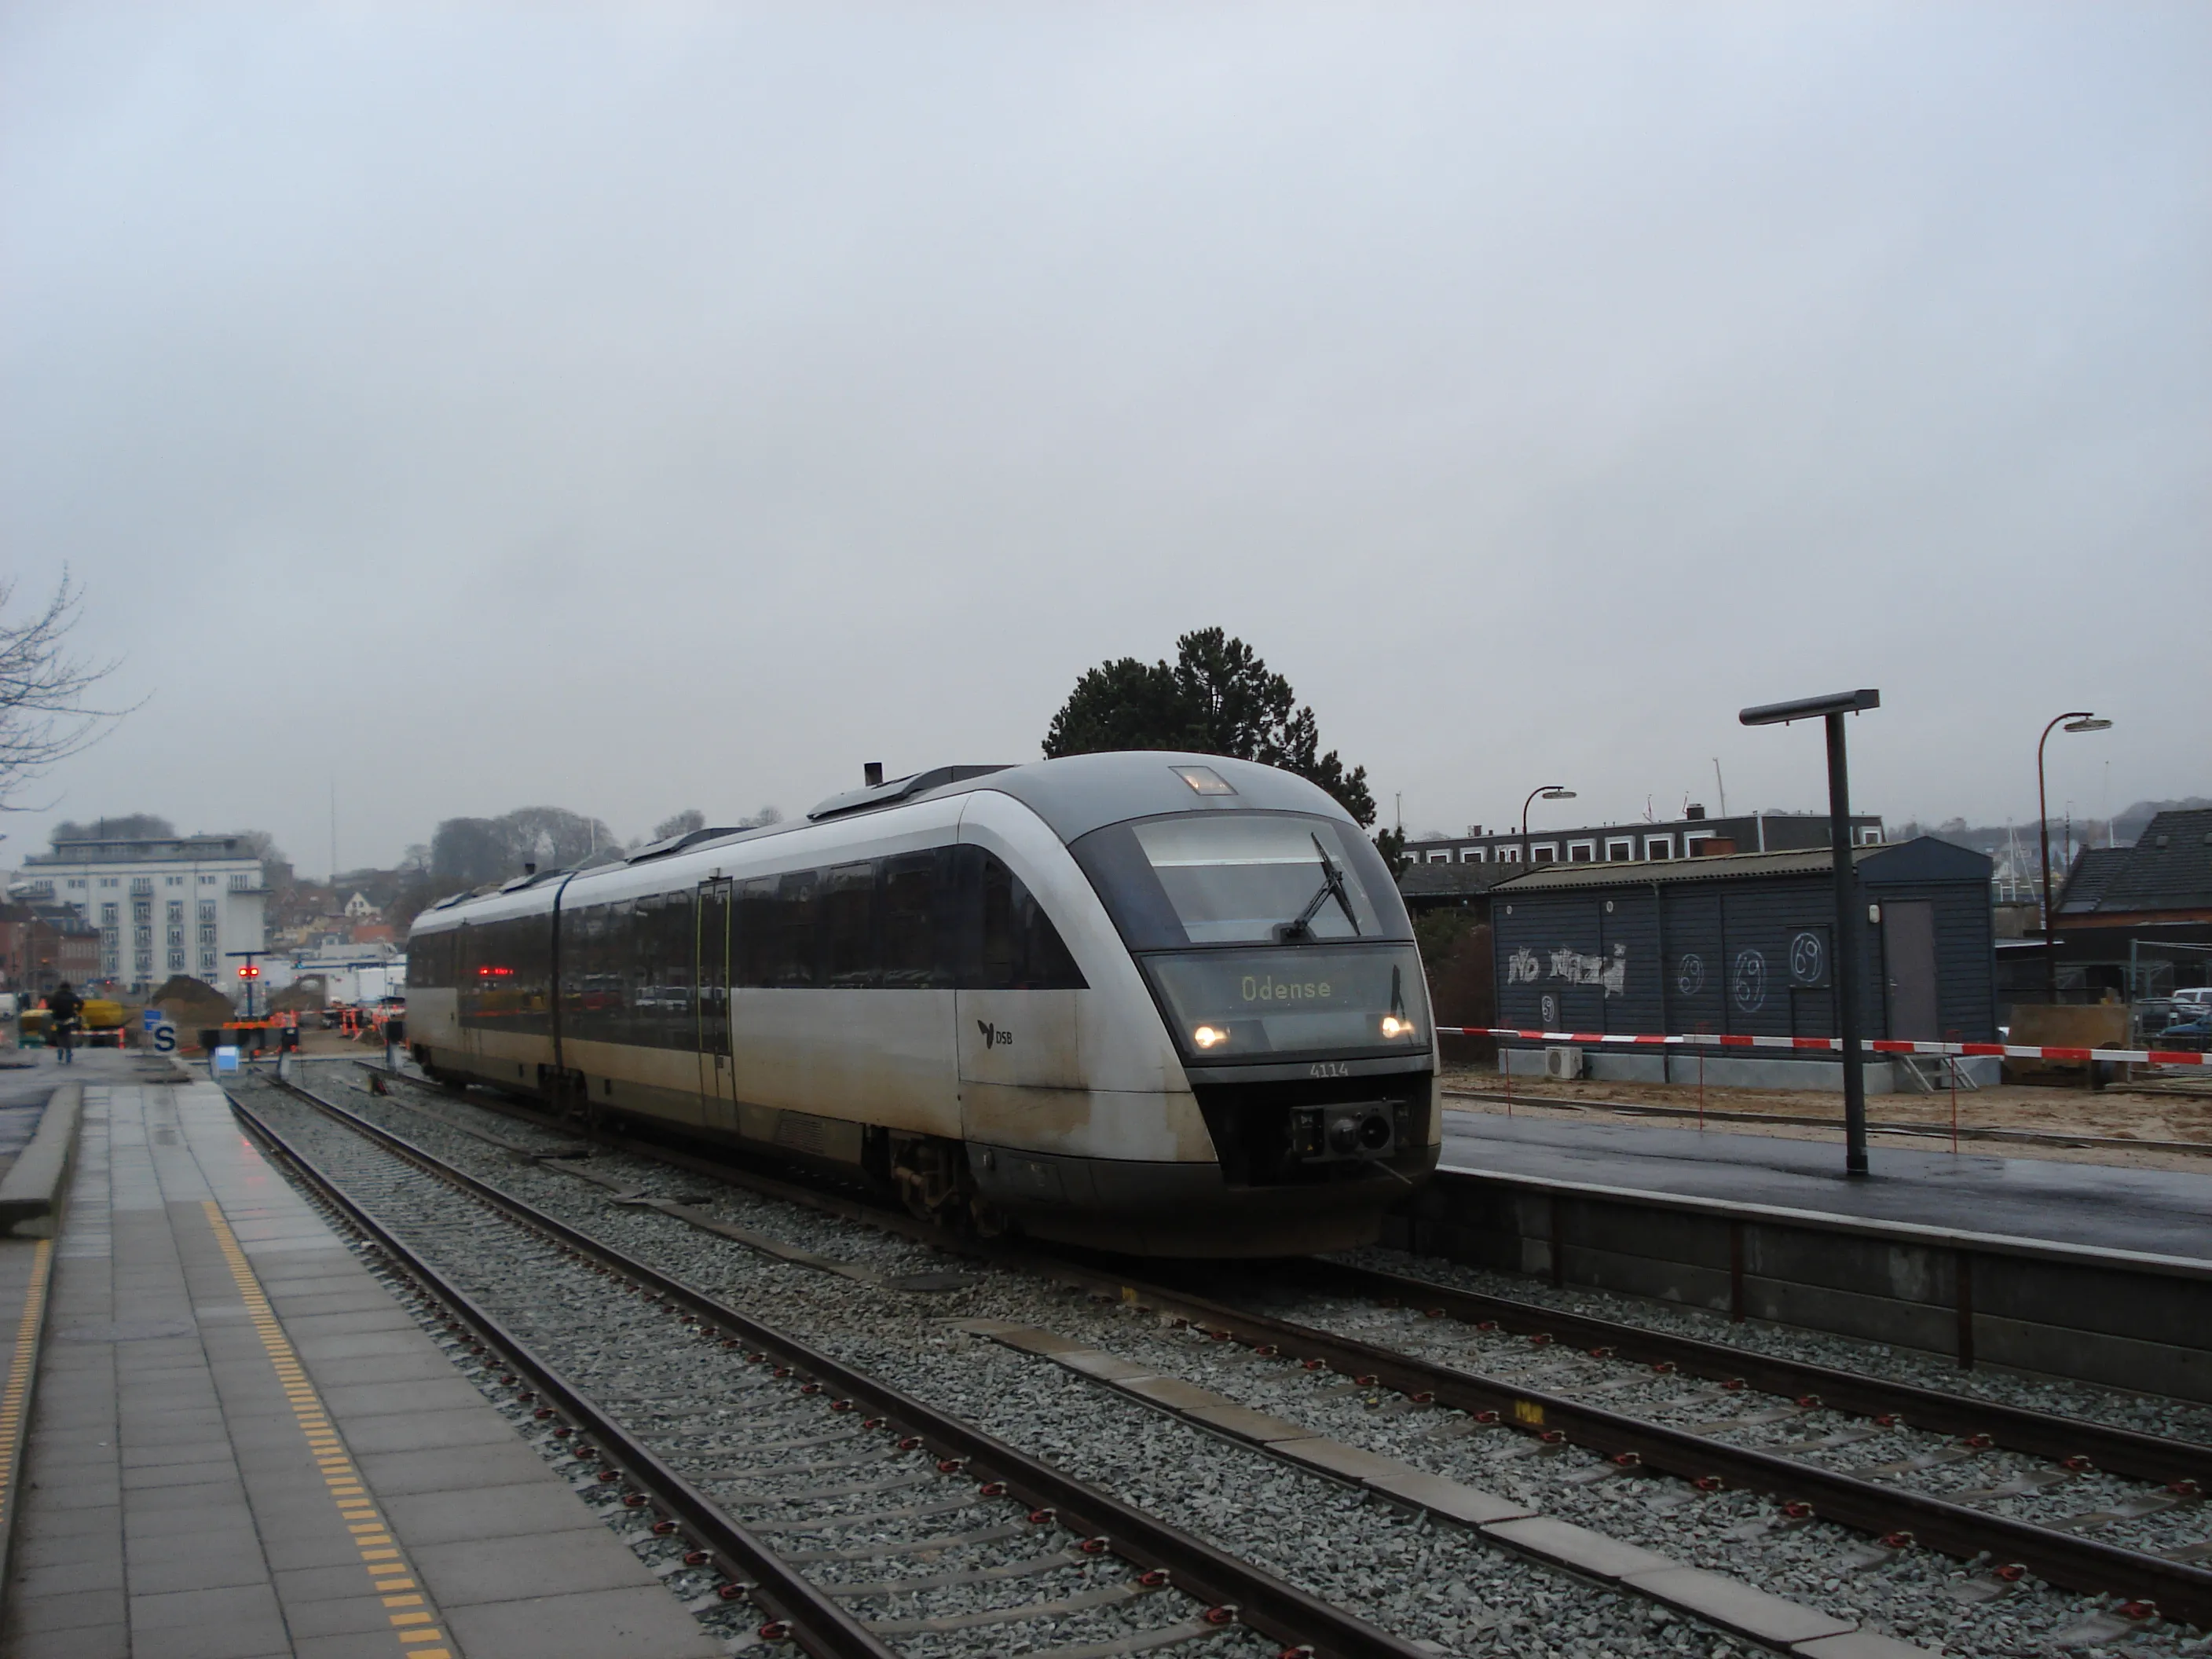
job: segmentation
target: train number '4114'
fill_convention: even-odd
[[[1313,1063],[1309,1068],[1310,1078],[1346,1078],[1351,1074],[1348,1062],[1338,1061],[1334,1062],[1322,1061]]]

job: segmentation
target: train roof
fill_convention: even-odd
[[[1316,784],[1293,773],[1251,762],[1188,751],[1108,751],[1043,761],[948,782],[920,799],[984,789],[1007,794],[1028,805],[1066,842],[1113,823],[1196,810],[1299,811],[1352,821],[1340,804]]]
[[[1255,763],[1188,751],[1146,750],[1087,754],[1016,766],[946,766],[827,799],[802,819],[749,830],[703,830],[641,848],[627,860],[580,871],[547,870],[517,878],[490,890],[453,894],[423,912],[416,926],[532,889],[558,884],[568,876],[587,878],[616,874],[631,865],[848,823],[865,815],[982,790],[1006,794],[1030,808],[1066,843],[1111,823],[1194,811],[1293,811],[1354,822],[1340,805],[1318,786],[1295,774]]]

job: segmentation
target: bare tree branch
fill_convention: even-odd
[[[117,721],[140,705],[121,710],[92,707],[89,693],[118,666],[117,662],[89,663],[68,653],[66,641],[78,623],[82,592],[65,569],[53,594],[40,612],[21,622],[9,619],[18,586],[14,579],[0,579],[0,812],[29,810],[13,804],[21,787],[104,738]]]

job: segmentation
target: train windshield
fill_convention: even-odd
[[[1357,829],[1325,818],[1290,814],[1205,812],[1114,825],[1082,838],[1073,848],[1133,951],[1200,945],[1314,945],[1408,938],[1404,910],[1379,855]]]

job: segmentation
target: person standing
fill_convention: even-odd
[[[73,1038],[82,1008],[82,1001],[67,981],[62,981],[46,999],[53,1037],[59,1052],[61,1065],[73,1064],[74,1052]]]

